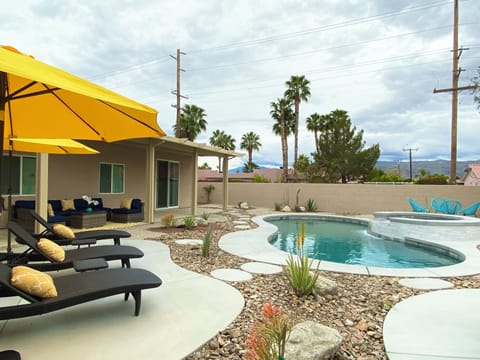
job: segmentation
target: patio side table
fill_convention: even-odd
[[[95,211],[90,213],[82,212],[72,213],[69,217],[70,222],[70,226],[74,228],[87,228],[103,226],[106,224],[107,215],[106,211]]]

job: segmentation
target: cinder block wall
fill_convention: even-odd
[[[275,202],[287,205],[293,208],[296,204],[296,194],[299,189],[299,205],[304,206],[308,199],[313,199],[316,203],[318,211],[342,214],[368,214],[378,211],[412,211],[406,199],[410,196],[419,202],[429,206],[431,199],[435,197],[442,197],[459,200],[465,206],[480,200],[480,187],[453,185],[407,185],[375,184],[295,184],[273,183],[229,183],[228,204],[235,205],[242,201],[246,202],[251,206],[274,208]],[[211,182],[216,187],[210,197],[212,203],[222,203],[222,183]],[[199,182],[198,199],[199,203],[206,203],[206,197],[203,187],[211,183]]]

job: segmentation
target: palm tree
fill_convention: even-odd
[[[293,76],[292,74],[290,80],[286,81],[287,90],[285,91],[284,96],[288,98],[294,102],[295,108],[295,116],[294,139],[294,164],[297,160],[298,156],[298,139],[299,117],[299,105],[301,101],[308,102],[308,99],[311,95],[309,86],[310,82],[306,79],[304,75],[300,76]]]
[[[222,130],[217,129],[213,132],[211,137],[209,139],[210,145],[219,147],[228,150],[232,151],[235,150],[235,141],[236,141],[231,135],[227,134]],[[221,170],[221,160],[219,156],[219,172],[223,172]]]
[[[258,151],[262,145],[261,146],[259,134],[258,136],[255,132],[248,132],[242,136],[241,141],[240,148],[248,151],[248,163],[247,167],[248,171],[246,172],[253,172],[253,167],[252,154],[253,150]]]
[[[322,128],[322,120],[321,116],[317,113],[316,112],[307,117],[306,122],[307,130],[311,131],[314,133],[315,143],[315,147],[317,152],[319,151],[318,140],[318,135]]]
[[[205,119],[206,115],[205,110],[195,105],[190,105],[186,104],[181,110],[180,119],[180,126],[181,128],[179,133],[181,138],[187,138],[191,141],[194,141],[201,131],[206,131],[207,122]],[[176,125],[174,125],[173,128],[176,134]]]
[[[270,113],[272,117],[276,122],[272,128],[273,132],[281,137],[282,149],[283,178],[285,182],[287,181],[288,171],[288,144],[287,139],[288,135],[292,132],[294,125],[294,115],[291,108],[291,104],[290,99],[286,98],[281,99],[277,99],[277,102],[272,102],[271,105],[272,111],[271,109]]]

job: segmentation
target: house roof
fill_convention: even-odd
[[[274,168],[269,168],[267,169],[257,169],[250,173],[239,172],[237,173],[229,173],[228,176],[229,179],[239,179],[252,180],[255,175],[259,175],[264,177],[268,179],[272,182],[277,181],[282,174],[282,169]],[[198,181],[218,181],[223,179],[223,173],[219,173],[218,171],[208,169],[204,170],[200,169],[198,172]]]
[[[223,149],[223,148],[211,146],[203,143],[197,143],[189,140],[185,138],[179,138],[168,136],[164,136],[164,137],[152,139],[156,142],[155,143],[163,148],[190,153],[196,152],[198,156],[214,156],[241,157],[246,154],[233,151]]]
[[[469,164],[465,171],[464,175],[462,177],[462,181],[465,181],[466,177],[469,176],[473,178],[475,178],[480,179],[480,164]]]

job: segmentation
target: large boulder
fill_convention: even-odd
[[[290,212],[292,211],[290,207],[288,205],[284,206],[281,210],[283,212]]]
[[[318,323],[311,321],[307,321],[295,325],[292,329],[290,336],[286,344],[285,351],[285,359],[306,360],[325,360],[332,359],[335,354],[338,350],[342,342],[342,338],[338,331]]]
[[[337,286],[336,282],[332,280],[322,276],[319,276],[313,289],[313,293],[319,296],[333,295],[337,294]]]

